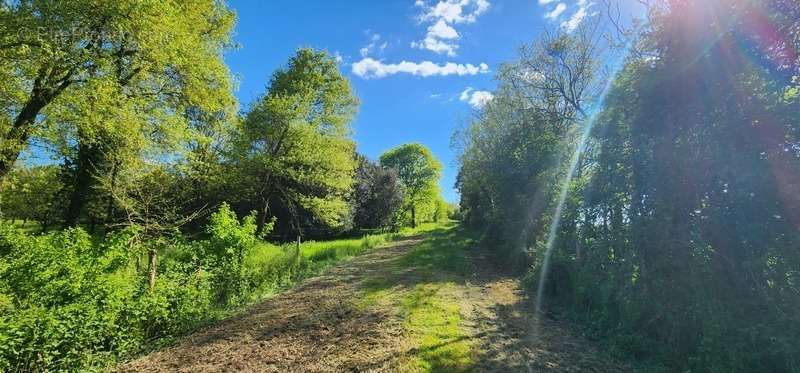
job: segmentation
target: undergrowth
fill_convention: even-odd
[[[369,234],[361,238],[301,243],[299,250],[296,243],[277,245],[256,239],[254,215],[239,220],[226,204],[211,217],[205,240],[190,241],[181,235],[148,237],[135,227],[94,238],[80,227],[38,235],[29,233],[12,223],[0,223],[0,371],[105,371],[116,363],[167,344],[199,327],[239,312],[249,305],[284,290],[301,280],[317,274],[334,264],[378,247],[396,239],[432,229],[432,224],[392,233]],[[157,264],[155,281],[149,281],[153,254]]]

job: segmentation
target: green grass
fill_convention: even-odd
[[[280,245],[264,242],[258,244],[245,255],[243,266],[252,290],[248,298],[248,304],[270,297],[292,286],[299,281],[316,275],[328,268],[340,262],[385,245],[392,241],[413,236],[427,232],[435,231],[441,224],[427,223],[414,228],[405,228],[397,232],[378,233],[368,234],[360,238],[352,238],[324,241],[311,241],[301,242],[299,257],[295,243],[288,243]]]
[[[473,364],[473,344],[468,336],[462,321],[461,308],[453,281],[459,279],[467,273],[468,265],[464,252],[475,241],[458,226],[449,225],[445,228],[428,233],[430,237],[400,260],[400,266],[416,268],[423,281],[415,286],[402,300],[400,308],[405,317],[405,325],[418,349],[416,354],[412,358],[412,364],[419,370],[426,372],[459,372],[468,371]]]
[[[332,241],[309,241],[301,244],[301,255],[313,262],[317,262],[336,261],[352,257],[383,244],[387,242],[387,234],[378,234],[376,235],[367,235],[360,239],[344,239]]]
[[[30,220],[24,223],[22,220],[10,220],[11,224],[20,229],[27,234],[29,234],[41,232],[41,226],[39,223]],[[9,223],[9,220],[4,221]]]
[[[440,224],[432,223],[422,224],[416,228],[404,228],[398,232],[386,233],[368,234],[361,238],[354,238],[325,241],[307,241],[301,243],[301,256],[313,263],[323,264],[323,268],[330,264],[354,257],[376,247],[383,245],[391,241],[433,231],[440,227]]]
[[[386,276],[372,279],[365,283],[363,293],[356,306],[361,309],[380,304],[393,303],[404,322],[403,326],[408,334],[412,352],[401,364],[404,370],[428,372],[458,372],[469,371],[474,364],[475,348],[463,322],[458,287],[454,284],[468,273],[468,264],[464,251],[474,243],[474,237],[452,223],[437,227],[429,227],[425,231],[426,239],[401,258],[388,266]]]
[[[468,371],[474,363],[472,350],[474,346],[463,326],[460,307],[453,283],[427,283],[418,285],[407,295],[401,300],[401,311],[405,316],[405,328],[411,335],[416,346],[416,352],[411,359],[411,364],[420,371],[429,372],[459,372]]]

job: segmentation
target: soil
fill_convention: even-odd
[[[253,307],[244,313],[185,337],[173,346],[150,354],[115,368],[120,372],[387,372],[415,370],[404,363],[418,350],[404,329],[403,315],[386,302],[377,302],[366,307],[361,306],[365,288],[377,282],[406,287],[420,281],[413,268],[391,271],[387,270],[423,239],[418,237],[398,241],[333,267],[320,276],[306,281],[293,289]],[[489,262],[485,253],[475,249],[467,252],[471,264],[469,274],[459,275],[456,292],[465,330],[474,343],[474,364],[470,370],[480,372],[623,372],[631,370],[629,366],[605,356],[589,341],[581,337],[569,323],[546,317],[537,318],[517,279],[504,274]]]

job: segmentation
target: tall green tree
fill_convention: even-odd
[[[475,116],[470,124],[454,134],[453,144],[459,154],[460,167],[457,185],[461,193],[461,211],[467,223],[485,228],[498,247],[516,264],[529,253],[543,253],[541,235],[548,223],[551,210],[572,151],[577,145],[577,136],[581,121],[586,119],[589,108],[596,103],[602,85],[602,64],[598,57],[607,52],[599,40],[599,26],[595,20],[589,20],[571,33],[563,31],[543,34],[541,38],[528,45],[523,46],[517,59],[503,65],[497,73],[498,86],[493,99]]]
[[[355,167],[355,144],[351,137],[351,122],[357,110],[358,102],[347,79],[343,77],[334,58],[324,52],[301,48],[289,61],[287,65],[274,73],[265,95],[255,102],[243,120],[234,153],[231,158],[241,172],[238,182],[244,197],[258,208],[257,233],[261,234],[267,221],[272,202],[279,202],[289,210],[294,220],[298,218],[300,210],[311,212],[317,219],[330,226],[340,225],[349,208],[346,199],[353,185]],[[299,223],[295,221],[295,228],[299,228]]]
[[[169,143],[188,129],[184,113],[190,107],[200,107],[209,112],[230,110],[233,102],[229,71],[222,59],[221,51],[231,44],[230,36],[235,16],[222,2],[215,0],[163,1],[24,0],[0,2],[0,101],[3,113],[0,119],[0,179],[4,178],[31,139],[60,125],[61,133],[82,133],[73,139],[91,144],[97,131],[133,128],[137,139]]]
[[[406,208],[411,214],[411,226],[416,228],[418,207],[422,204],[435,204],[439,195],[438,183],[442,170],[442,164],[436,159],[428,148],[418,143],[408,143],[387,151],[380,158],[380,164],[384,167],[395,169],[404,187],[405,203]]]

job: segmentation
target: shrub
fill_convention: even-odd
[[[244,304],[319,272],[337,261],[363,252],[384,243],[391,235],[371,235],[360,239],[304,243],[299,251],[295,243],[279,246],[257,240],[253,214],[240,221],[225,203],[211,218],[207,228],[208,240],[190,241],[181,236],[161,237],[144,244],[139,244],[140,230],[133,226],[102,238],[89,236],[81,227],[35,236],[29,235],[10,224],[0,223],[0,371],[71,371],[108,368],[115,361],[126,358],[166,342],[203,324],[227,314],[230,307]],[[150,289],[146,267],[141,259],[149,247],[158,247],[160,262],[154,288]]]
[[[227,203],[223,203],[216,213],[211,215],[209,223],[206,228],[209,238],[205,245],[207,257],[214,269],[215,285],[218,300],[225,303],[234,304],[241,303],[245,295],[246,287],[242,264],[246,255],[254,248],[257,241],[256,232],[256,213],[251,213],[240,222]],[[263,234],[268,234],[272,227],[272,223],[264,229]]]
[[[154,291],[150,292],[143,277],[137,272],[132,259],[139,249],[131,245],[136,229],[129,229],[109,235],[101,244],[95,244],[89,235],[79,227],[39,236],[29,236],[8,225],[0,225],[0,249],[5,254],[0,265],[0,306],[4,311],[0,316],[0,371],[76,370],[107,365],[116,358],[136,353],[155,340],[175,336],[208,319],[211,312],[211,287],[206,274],[201,271],[190,272],[177,270],[177,266],[168,266],[158,277]]]
[[[0,229],[0,246],[5,254],[0,279],[8,311],[0,317],[0,370],[44,370],[49,367],[68,369],[97,365],[110,351],[122,352],[138,344],[127,331],[126,320],[119,317],[133,295],[136,286],[119,286],[132,281],[125,270],[127,250],[119,245],[130,232],[120,232],[105,245],[93,245],[89,235],[81,229],[72,229],[40,236],[28,236],[13,228],[3,225]]]

